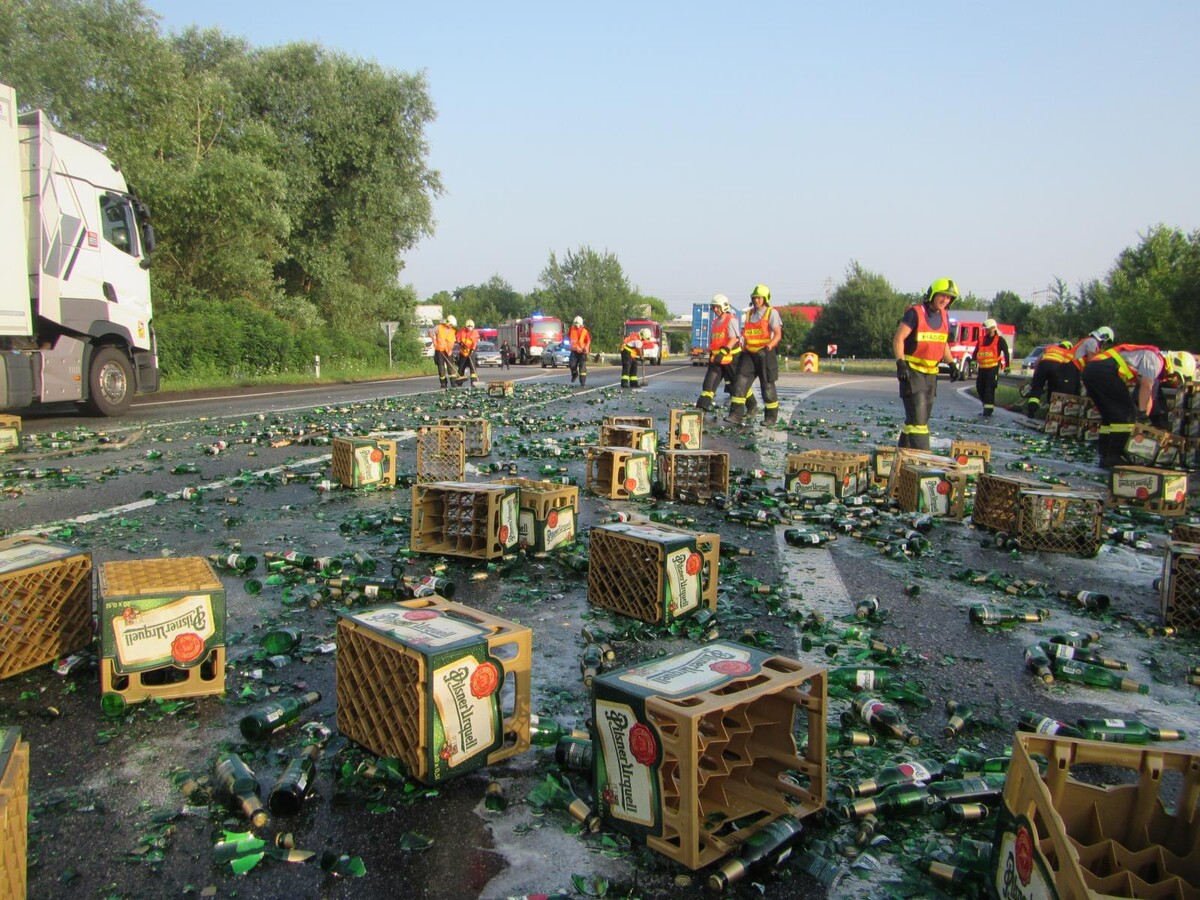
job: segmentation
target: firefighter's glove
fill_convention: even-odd
[[[907,382],[909,379],[909,363],[905,360],[896,360],[897,376],[898,380],[902,382]]]

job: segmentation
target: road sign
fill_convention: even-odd
[[[837,355],[838,351],[838,344],[827,344],[827,355],[832,357]]]
[[[390,369],[393,363],[392,356],[392,343],[394,335],[400,323],[396,321],[384,321],[380,323],[387,338],[388,343],[389,365]]]

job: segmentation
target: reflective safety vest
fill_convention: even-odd
[[[590,331],[584,326],[571,326],[568,336],[571,351],[576,352],[588,353],[590,351],[591,339]]]
[[[939,363],[943,360],[948,339],[948,310],[941,314],[942,322],[940,328],[935,328],[929,324],[925,303],[910,307],[916,311],[917,327],[913,333],[916,342],[913,351],[904,357],[911,368],[925,374],[937,374]]]
[[[1058,344],[1054,344],[1047,347],[1043,353],[1042,360],[1057,363],[1077,362],[1074,358],[1074,349],[1065,348]],[[1078,364],[1082,367],[1082,363]]]
[[[1082,370],[1086,364],[1098,354],[1092,354],[1092,356],[1086,359],[1076,355],[1081,347],[1090,340],[1095,342],[1097,351],[1099,351],[1100,343],[1090,333],[1077,342],[1070,350],[1071,356],[1071,360],[1078,369]]]
[[[732,362],[736,354],[741,351],[740,342],[731,337],[730,326],[735,320],[733,313],[725,313],[713,321],[710,332],[710,360],[717,361],[724,365]]]
[[[1117,362],[1118,373],[1123,381],[1127,384],[1131,384],[1138,375],[1124,358],[1123,353],[1137,351],[1151,351],[1158,355],[1161,364],[1160,375],[1165,367],[1165,362],[1158,348],[1151,345],[1144,345],[1122,344],[1101,352],[1092,357],[1091,362],[1097,362],[1107,359],[1113,359]]]
[[[759,352],[769,344],[771,339],[770,320],[770,315],[772,307],[768,304],[764,304],[761,318],[755,322],[750,321],[750,316],[755,312],[753,308],[748,312],[742,330],[742,335],[746,351],[753,353]]]
[[[474,352],[479,341],[479,332],[475,329],[469,329],[465,328],[460,329],[457,335],[457,341],[459,345],[460,355],[467,356]]]
[[[451,350],[455,341],[455,331],[453,327],[446,323],[441,323],[432,330],[433,347],[436,352],[449,353]]]
[[[977,342],[975,358],[977,366],[981,369],[997,368],[1000,364],[1001,356],[999,348],[1000,336],[997,332],[989,342],[986,333]]]
[[[621,347],[622,352],[627,352],[634,358],[639,358],[641,354],[641,350],[643,342],[638,333],[634,332],[626,336]]]

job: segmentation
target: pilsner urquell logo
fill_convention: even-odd
[[[653,733],[644,723],[634,723],[630,728],[628,715],[617,710],[608,710],[603,718],[609,730],[610,744],[614,752],[613,765],[607,766],[610,777],[615,774],[618,780],[608,782],[604,791],[604,799],[610,806],[617,805],[626,809],[637,809],[638,800],[634,785],[634,764],[650,767],[657,761],[659,748]]]
[[[453,705],[453,711],[458,728],[454,729],[457,735],[457,743],[448,738],[438,754],[445,760],[449,760],[458,752],[468,753],[480,745],[480,737],[475,734],[475,722],[472,713],[473,706],[467,692],[477,700],[492,695],[499,682],[498,670],[492,663],[481,663],[472,674],[468,665],[457,666],[445,674],[443,680],[448,689]]]

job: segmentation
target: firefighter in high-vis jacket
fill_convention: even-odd
[[[1047,347],[1034,369],[1026,401],[1026,415],[1035,417],[1040,408],[1044,392],[1069,394],[1077,396],[1081,393],[1081,376],[1083,368],[1103,347],[1115,338],[1111,327],[1101,326],[1073,344],[1069,340]]]
[[[730,302],[724,294],[716,294],[711,301],[712,318],[710,329],[709,360],[700,395],[695,404],[697,408],[707,411],[713,409],[716,387],[722,383],[731,384],[735,373],[737,360],[741,350],[741,331],[738,317],[732,312]]]
[[[621,357],[622,365],[621,386],[625,388],[636,389],[640,387],[639,380],[639,367],[645,352],[653,349],[657,346],[654,340],[652,331],[647,327],[640,330],[632,332],[626,336],[621,346]]]
[[[996,388],[1000,371],[1009,369],[1011,362],[1010,351],[1005,337],[999,334],[995,319],[988,317],[983,324],[984,332],[977,341],[974,358],[977,369],[976,386],[977,394],[983,406],[982,413],[985,417],[989,417],[994,413]]]
[[[764,424],[770,426],[777,423],[779,405],[776,384],[778,377],[778,364],[777,349],[782,337],[782,320],[778,311],[770,306],[770,288],[760,283],[753,290],[751,296],[752,305],[746,312],[742,325],[741,352],[733,385],[729,413],[724,420],[733,424],[741,424],[747,411],[749,397],[756,379],[759,384],[764,406]]]
[[[897,446],[925,450],[930,450],[929,420],[935,398],[939,364],[944,362],[954,371],[955,364],[948,342],[949,308],[959,296],[957,285],[952,279],[942,278],[931,282],[922,303],[907,308],[893,339],[893,350],[896,361],[899,390],[905,413],[905,421]]]
[[[586,386],[587,370],[587,358],[590,352],[592,339],[590,331],[584,324],[582,317],[576,315],[568,334],[568,339],[570,352],[569,365],[572,384],[577,380],[581,387]]]
[[[1153,411],[1154,401],[1159,383],[1165,379],[1176,382],[1174,361],[1156,347],[1148,345],[1121,344],[1096,354],[1084,367],[1082,379],[1088,395],[1098,408],[1101,417],[1097,445],[1100,467],[1108,469],[1120,463],[1135,422],[1147,422]]]
[[[430,330],[429,335],[432,341],[435,362],[441,387],[448,389],[452,386],[452,380],[454,376],[454,367],[451,357],[452,350],[456,341],[457,319],[452,315],[447,315],[443,321]]]
[[[473,320],[468,319],[465,323],[463,328],[458,331],[456,337],[459,349],[457,385],[462,385],[467,379],[467,374],[469,370],[470,387],[475,387],[478,382],[478,375],[475,354],[480,338]]]

